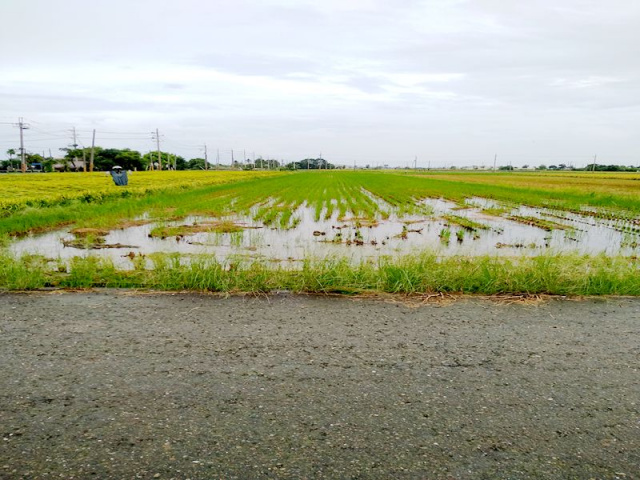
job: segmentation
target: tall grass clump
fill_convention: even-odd
[[[48,285],[46,260],[38,256],[24,256],[20,258],[15,258],[7,253],[0,251],[0,290],[30,290],[42,288]]]

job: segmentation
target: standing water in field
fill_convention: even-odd
[[[577,252],[586,254],[633,255],[640,252],[640,225],[632,220],[602,218],[587,210],[583,214],[504,204],[477,197],[457,203],[441,199],[427,199],[410,206],[396,206],[367,192],[366,198],[360,206],[361,217],[350,213],[357,208],[330,199],[322,204],[311,205],[305,202],[291,209],[280,208],[273,198],[248,209],[245,214],[229,214],[222,217],[188,216],[178,220],[154,221],[145,217],[127,227],[108,231],[98,231],[90,229],[64,229],[42,235],[30,236],[16,241],[9,247],[14,254],[40,254],[49,258],[67,260],[77,256],[91,255],[109,258],[120,268],[131,268],[136,259],[156,253],[179,254],[185,259],[195,255],[212,255],[221,261],[245,261],[296,262],[306,258],[347,257],[355,262],[408,255],[425,250],[434,251],[443,256],[463,256],[490,255],[509,256]]]

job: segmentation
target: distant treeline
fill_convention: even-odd
[[[534,169],[540,171],[550,170],[555,171],[596,171],[619,172],[636,172],[640,171],[640,166],[609,165],[599,164],[590,164],[583,168],[578,168],[565,165],[567,164],[551,165],[547,166],[543,164],[536,167],[531,167],[528,165],[523,165],[521,169]],[[507,171],[511,171],[516,169],[513,166],[509,165],[507,166],[500,166],[498,170]]]
[[[158,169],[160,163],[162,169],[187,170],[205,170],[205,158],[194,158],[187,160],[182,156],[168,152],[151,152],[144,154],[127,148],[121,149],[94,147],[93,171],[109,171],[115,164],[127,170],[141,170]],[[47,172],[58,171],[82,171],[85,165],[88,170],[91,154],[91,148],[81,148],[77,149],[63,149],[64,156],[56,158],[30,153],[25,155],[25,160],[30,170],[42,170]],[[321,158],[303,160],[286,164],[273,159],[258,158],[241,161],[236,160],[230,164],[220,166],[249,170],[254,169],[335,169],[334,165]],[[0,162],[0,170],[20,170],[20,157],[13,148],[7,151],[8,159]],[[216,167],[218,163],[209,159],[207,168],[211,169]]]

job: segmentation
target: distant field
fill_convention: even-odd
[[[478,183],[526,188],[534,188],[552,191],[557,190],[575,192],[592,192],[604,194],[611,194],[625,196],[640,196],[640,173],[596,172],[568,172],[479,172],[475,173],[463,172],[422,172],[417,175],[433,178],[446,178],[456,182]]]

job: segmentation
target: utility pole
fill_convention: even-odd
[[[415,156],[414,161],[414,170],[417,170],[417,156]]]
[[[160,148],[160,141],[159,132],[158,128],[156,128],[155,135],[156,136],[157,152],[158,170],[162,170],[162,164]]]
[[[216,152],[216,170],[220,169],[219,168],[219,162],[220,158],[219,153],[219,149],[217,149]]]
[[[428,172],[430,169],[430,163],[431,163],[429,159],[428,166]]]
[[[90,159],[89,172],[93,172],[94,168],[95,148],[95,141],[96,131],[97,130],[93,129],[92,137],[92,141],[90,155]]]
[[[207,147],[205,142],[204,147],[204,158],[205,160],[204,165],[204,169],[207,170],[208,170],[208,164]]]
[[[592,171],[595,172],[596,166],[597,155],[594,155],[594,157]]]
[[[232,159],[231,166],[233,169],[234,165],[234,152],[232,148],[231,153],[231,161]]]
[[[497,152],[494,157],[494,162],[493,171],[496,171],[497,156]]]
[[[21,173],[25,173],[26,171],[25,148],[24,147],[23,130],[30,128],[23,121],[21,116],[17,125],[20,131],[20,144],[21,166]]]
[[[73,142],[72,146],[74,150],[73,166],[74,170],[77,169],[77,165],[76,165],[78,160],[77,156],[75,154],[75,150],[77,150],[77,145],[78,147],[77,141],[77,137],[76,130],[75,126],[72,128]]]

